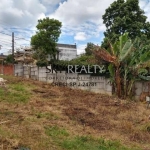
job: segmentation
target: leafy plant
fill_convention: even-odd
[[[140,76],[147,73],[145,69],[144,70],[144,65],[146,65],[150,59],[150,52],[149,50],[150,46],[144,46],[140,40],[141,39],[137,38],[133,41],[128,37],[128,33],[124,33],[121,37],[120,35],[118,42],[117,40],[113,45],[110,41],[109,44],[109,48],[107,49],[105,49],[101,47],[96,46],[94,53],[97,56],[101,59],[102,59],[110,63],[109,67],[108,68],[110,73],[111,79],[111,81],[115,86],[118,97],[122,97],[126,98],[126,96],[130,96],[134,82],[139,79]]]

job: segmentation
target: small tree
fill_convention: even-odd
[[[40,64],[47,65],[48,63],[47,58],[49,54],[54,60],[56,58],[57,50],[56,45],[58,41],[58,39],[61,33],[61,28],[62,24],[58,20],[52,19],[51,19],[47,17],[47,18],[42,19],[38,20],[38,22],[37,26],[36,26],[38,30],[34,36],[32,36],[31,40],[31,44],[33,47],[35,51],[34,58],[38,60],[38,64]]]

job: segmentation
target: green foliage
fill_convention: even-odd
[[[135,40],[131,40],[128,36],[130,35],[127,33],[125,33],[121,36],[120,36],[118,40],[112,44],[113,43],[109,43],[109,49],[99,48],[101,55],[97,55],[101,58],[102,55],[102,58],[111,63],[108,68],[110,73],[110,79],[113,84],[115,87],[118,97],[122,97],[126,98],[126,96],[132,96],[132,89],[133,85],[136,80],[140,80],[140,78],[149,80],[148,79],[148,77],[143,77],[148,73],[144,66],[147,66],[147,64],[150,60],[150,45],[148,44],[144,45],[140,38],[136,38]]]
[[[38,61],[37,65],[47,65],[48,62],[46,58],[47,58],[49,54],[53,59],[57,59],[56,58],[57,51],[56,44],[61,33],[61,29],[62,23],[57,20],[53,19],[49,19],[48,17],[42,20],[38,20],[38,23],[36,27],[37,27],[38,31],[37,30],[36,35],[32,36],[31,40],[31,44],[33,47],[35,51],[35,53],[33,57]]]
[[[5,63],[8,64],[12,64],[14,62],[13,55],[11,54],[7,56],[5,60]]]
[[[64,129],[62,129],[57,126],[54,126],[50,127],[46,127],[46,131],[45,131],[48,136],[50,136],[54,138],[60,138],[65,136],[69,136],[69,133]]]
[[[115,82],[115,69],[113,64],[109,64],[108,68],[110,75],[110,82],[113,83]]]
[[[128,148],[123,146],[117,141],[107,141],[103,139],[96,140],[90,137],[82,136],[78,136],[74,138],[69,140],[69,139],[63,141],[62,143],[62,147],[67,150],[118,150],[116,149],[123,150],[131,150]],[[131,149],[134,150],[135,150],[135,148]]]
[[[72,70],[75,71],[75,67],[76,65],[78,69],[76,71],[84,74],[85,73],[84,69],[82,72],[81,69],[83,67],[85,67],[87,71],[87,68],[88,70],[89,67],[91,72],[95,72],[94,66],[92,65],[98,65],[102,67],[103,65],[104,67],[103,69],[106,71],[101,72],[100,73],[98,69],[95,74],[96,75],[106,75],[107,64],[106,66],[106,64],[102,64],[104,63],[100,61],[102,60],[96,60],[95,56],[93,55],[86,55],[84,54],[79,57],[75,59],[69,61],[59,60],[52,62],[51,63],[53,67],[54,70],[59,71],[68,71],[68,65],[72,65],[73,66]]]
[[[95,59],[93,55],[88,56],[90,55],[83,55],[85,54],[82,55],[79,57],[70,61],[69,63],[73,65],[91,65],[95,64]]]
[[[59,60],[52,62],[54,65],[59,67],[59,66],[63,68],[65,68],[69,65],[80,65],[78,66],[86,65],[84,66],[91,65],[89,66],[96,64],[92,62],[94,61],[91,60],[95,60],[94,56],[92,55],[88,56],[90,55],[83,55],[85,54],[82,55],[79,57],[75,59],[69,60],[71,61],[63,60]]]
[[[26,87],[24,87],[26,86],[18,83],[15,84],[12,84],[7,87],[6,89],[4,88],[0,88],[0,96],[1,94],[0,99],[0,101],[4,101],[12,103],[25,103],[29,100],[30,96],[30,94]]]
[[[52,127],[46,127],[45,130],[46,134],[52,138],[55,143],[56,143],[62,148],[66,150],[117,150],[115,149],[124,150],[131,150],[128,148],[123,146],[117,141],[107,141],[101,138],[99,139],[95,139],[91,137],[87,136],[76,136],[74,137],[70,136],[68,132],[64,129],[57,127],[59,126],[54,126]],[[134,150],[136,150],[136,148],[131,149]]]
[[[45,58],[47,58],[47,54],[45,50],[44,52],[44,49],[38,49],[34,52],[36,53],[33,53],[33,57],[36,61],[37,59],[36,65],[41,67],[49,65],[48,64],[48,60]]]
[[[128,34],[126,33],[121,36],[120,35],[118,42],[117,40],[113,46],[115,50],[116,49],[117,58],[119,58],[119,62],[120,60],[122,66],[126,67],[126,69],[130,70],[133,75],[133,70],[134,72],[135,70],[135,74],[134,75],[137,75],[143,73],[147,74],[147,70],[142,67],[149,62],[150,58],[150,50],[149,52],[150,46],[148,45],[143,44],[143,40],[142,42],[141,39],[137,38],[134,40],[130,40],[132,39],[128,38]]]
[[[145,21],[147,17],[144,15],[144,11],[140,9],[139,4],[139,0],[116,0],[118,1],[114,1],[110,6],[110,7],[105,10],[105,14],[103,16],[103,23],[105,24],[106,28],[106,32],[104,32],[105,38],[103,42],[102,46],[107,48],[108,46],[108,40],[110,40],[113,44],[117,39],[118,41],[119,36],[126,32],[128,32],[131,39],[135,39],[137,36],[140,37],[145,36],[147,40],[150,36],[150,23]]]
[[[88,43],[87,44],[87,45],[85,49],[86,55],[92,55],[92,51],[94,48],[94,44],[90,42]]]
[[[142,79],[143,75],[145,75],[149,72],[144,68],[145,63],[146,65],[149,59],[150,61],[150,51],[147,50],[150,48],[149,45],[144,45],[140,38],[136,38],[133,42],[129,39],[128,40],[124,40],[128,42],[124,45],[127,45],[128,49],[129,50],[124,50],[127,52],[125,53],[121,53],[122,56],[120,60],[122,61],[121,65],[120,67],[122,71],[122,75],[124,82],[124,91],[125,97],[128,96],[132,96],[132,88],[135,81],[138,80]]]

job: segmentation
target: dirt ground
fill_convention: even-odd
[[[115,97],[106,95],[92,93],[87,91],[77,90],[70,89],[66,87],[56,87],[49,84],[31,80],[19,78],[8,78],[7,85],[15,83],[19,83],[27,85],[28,88],[31,93],[30,100],[26,104],[10,103],[1,101],[0,108],[0,128],[7,130],[8,133],[1,133],[8,136],[9,137],[0,136],[1,149],[9,149],[15,148],[19,145],[23,145],[25,143],[32,146],[35,150],[39,148],[39,144],[37,147],[37,140],[47,138],[44,133],[44,126],[50,126],[57,125],[66,129],[73,135],[89,135],[95,137],[103,137],[106,139],[114,140],[118,140],[122,143],[129,146],[137,146],[145,150],[150,150],[150,107],[148,110],[145,103],[135,102],[128,100],[119,100]],[[41,114],[51,114],[51,116],[49,117],[41,117]],[[13,133],[17,133],[17,137],[13,137]],[[56,149],[55,146],[50,149]],[[51,141],[53,146],[53,141]]]

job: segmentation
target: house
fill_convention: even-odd
[[[0,61],[4,61],[2,60],[6,59],[7,56],[5,54],[4,56],[2,52],[0,55]]]
[[[31,64],[35,61],[34,60],[32,57],[33,52],[31,48],[29,47],[25,47],[23,51],[16,51],[16,53],[14,55],[15,62],[26,64]]]

